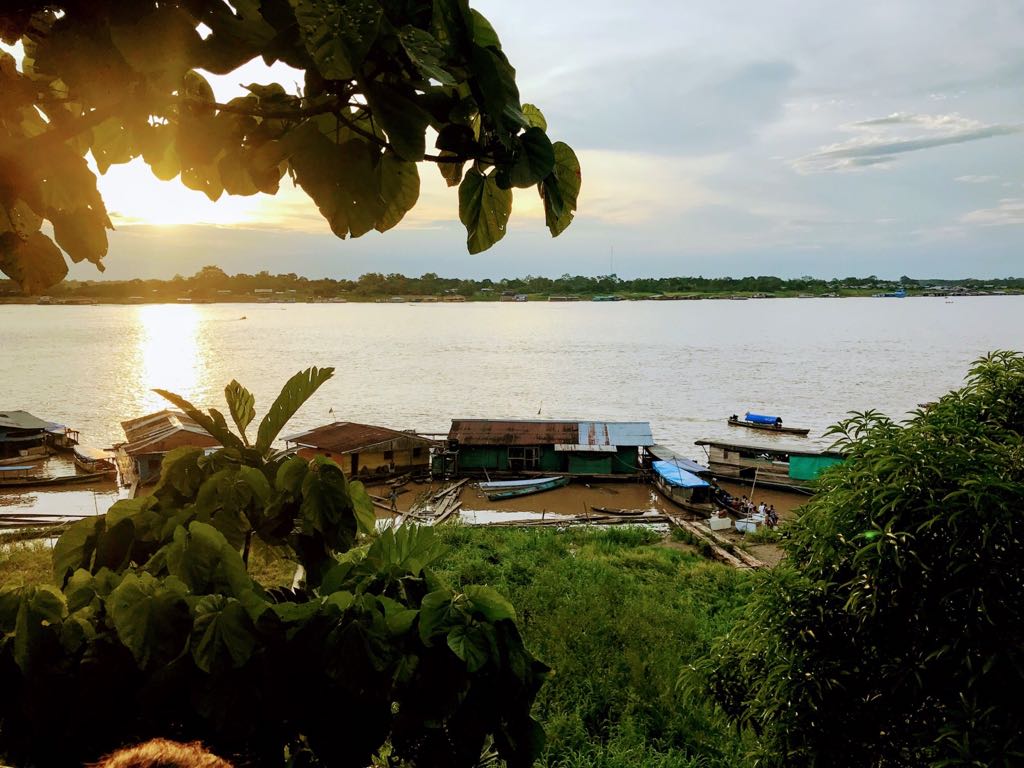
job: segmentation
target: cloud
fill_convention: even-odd
[[[995,175],[963,175],[955,178],[954,180],[964,183],[977,184],[983,184],[997,180],[1000,178]]]
[[[995,208],[974,210],[961,217],[961,221],[965,223],[991,227],[996,226],[1019,225],[1024,224],[1024,198],[1003,198]]]
[[[848,140],[823,147],[817,151],[799,158],[792,165],[802,173],[855,170],[869,166],[889,167],[899,155],[910,152],[1004,136],[1024,133],[1024,123],[1008,124],[988,124],[956,114],[936,115],[904,113],[895,113],[889,116],[856,122],[843,126],[843,130],[855,132],[856,136]]]

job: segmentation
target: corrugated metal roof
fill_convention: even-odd
[[[653,445],[654,441],[649,423],[645,422],[579,422],[579,443],[591,445],[646,446]]]
[[[48,422],[44,421],[25,411],[18,410],[0,411],[0,428],[28,430],[44,430],[48,427]]]
[[[196,447],[211,447],[219,444],[216,440],[184,413],[171,410],[165,410],[122,422],[127,442],[119,446],[130,455],[145,453],[146,449],[180,432],[187,432],[196,437]]]
[[[688,471],[696,474],[709,473],[710,469],[696,461],[689,459],[679,454],[664,446],[656,444],[648,447],[648,451],[655,459],[669,462],[677,465]]]
[[[574,444],[556,444],[553,449],[557,452],[585,452],[608,453],[617,453],[617,446],[613,445],[596,445]]]
[[[286,442],[341,454],[363,450],[372,446],[401,439],[430,444],[432,441],[412,433],[395,430],[389,428],[350,422],[337,422],[284,438]]]
[[[643,422],[592,422],[544,420],[507,420],[463,419],[453,420],[448,438],[469,445],[542,445],[585,446],[581,450],[595,450],[594,446],[646,446],[654,443],[649,423]]]
[[[802,446],[792,446],[780,444],[769,446],[753,443],[742,443],[722,441],[707,439],[695,440],[695,444],[701,446],[711,446],[729,450],[759,453],[760,454],[775,455],[822,456],[840,458],[844,457],[843,453],[826,449],[810,450]]]
[[[449,439],[468,445],[526,445],[577,444],[579,435],[578,423],[574,421],[534,420],[500,420],[467,419],[452,421]]]

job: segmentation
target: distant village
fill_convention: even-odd
[[[114,280],[64,281],[44,296],[25,296],[13,281],[0,279],[0,303],[78,304],[109,303],[128,304],[161,303],[268,302],[389,302],[393,303],[489,301],[502,302],[807,298],[867,296],[982,296],[1024,293],[1024,278],[980,279],[915,279],[905,275],[897,279],[883,279],[876,276],[823,279],[808,276],[786,279],[773,276],[721,277],[675,277],[623,279],[616,275],[506,278],[501,280],[448,278],[430,272],[414,278],[398,274],[366,273],[355,280],[305,277],[292,273],[228,274],[216,266],[207,266],[188,278],[178,275],[169,280]]]

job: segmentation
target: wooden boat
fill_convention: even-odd
[[[68,484],[85,483],[109,478],[109,472],[104,472],[46,477],[33,476],[29,473],[37,468],[32,466],[0,467],[0,489],[15,487],[25,487],[56,486]]]
[[[616,516],[628,516],[633,517],[646,515],[649,510],[641,509],[632,509],[610,508],[598,506],[590,506],[591,511],[595,513]]]
[[[709,482],[675,461],[655,461],[651,464],[655,487],[668,499],[689,512],[709,516],[718,509],[714,501],[714,488]]]
[[[524,480],[488,482],[479,483],[480,488],[489,500],[497,500],[533,494],[567,485],[570,481],[571,477],[544,477]]]
[[[814,483],[821,471],[834,464],[841,463],[845,457],[842,453],[828,450],[809,450],[803,447],[780,445],[772,446],[703,439],[695,442],[708,451],[710,470],[715,478],[754,483],[758,486],[809,494],[813,493]]]
[[[742,420],[733,414],[726,422],[731,426],[737,426],[777,433],[801,436],[808,436],[810,428],[799,428],[783,426],[781,418],[774,416],[764,416],[747,412]]]
[[[116,472],[115,458],[112,452],[88,446],[76,445],[73,449],[73,455],[75,466],[87,473],[111,473]]]

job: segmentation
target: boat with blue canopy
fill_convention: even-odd
[[[742,419],[734,414],[727,420],[729,425],[738,426],[772,432],[802,436],[808,436],[810,428],[799,428],[783,426],[782,417],[755,413],[747,411]]]
[[[709,473],[709,469],[691,461],[690,460],[658,460],[651,463],[655,487],[667,498],[688,511],[709,516],[717,509],[713,499],[714,489],[711,483],[692,470]]]

